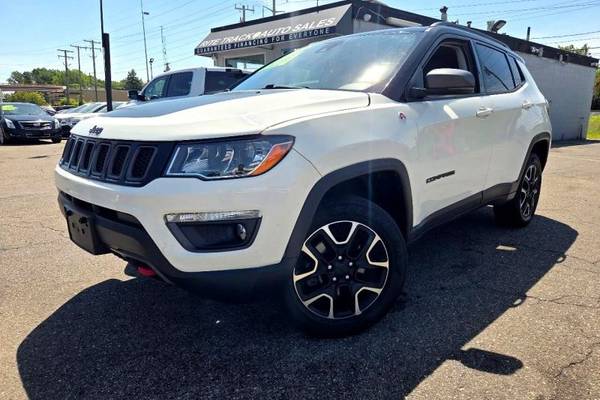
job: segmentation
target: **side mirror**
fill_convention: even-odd
[[[432,69],[425,77],[425,88],[412,87],[410,91],[411,96],[418,98],[423,98],[429,95],[455,95],[474,94],[476,83],[472,73],[464,70],[447,68]]]
[[[428,72],[425,78],[425,84],[428,93],[433,94],[445,95],[454,94],[471,94],[475,92],[475,78],[471,72],[459,69],[443,68],[435,69]]]
[[[138,91],[136,90],[129,90],[128,93],[128,98],[132,100],[144,100],[144,97],[140,95]]]

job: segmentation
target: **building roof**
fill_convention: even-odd
[[[211,51],[205,51],[206,42],[212,38],[218,39],[253,32],[264,32],[274,26],[280,26],[283,19],[298,18],[302,21],[310,19],[310,14],[320,13],[343,6],[348,6],[351,10],[352,19],[364,19],[366,14],[370,14],[367,19],[371,22],[390,26],[389,19],[428,26],[441,21],[438,19],[394,8],[378,2],[358,0],[345,0],[319,6],[238,23],[212,28],[210,34],[194,49],[197,55],[230,50],[226,48],[216,48]],[[510,49],[522,53],[538,55],[542,57],[585,66],[596,66],[599,59],[570,52],[553,47],[503,34],[494,33],[484,30],[457,25],[465,29],[472,30],[489,36],[507,45]],[[253,47],[250,45],[241,47]]]

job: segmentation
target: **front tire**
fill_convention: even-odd
[[[59,136],[55,136],[51,138],[52,143],[60,143],[62,141],[62,137],[60,134]]]
[[[357,197],[350,197],[333,203],[320,206],[296,264],[286,286],[285,299],[292,318],[309,334],[325,337],[336,337],[356,333],[367,328],[382,318],[401,293],[406,274],[407,251],[403,235],[393,218],[383,209],[370,201]]]
[[[2,128],[0,126],[0,145],[5,145],[9,143],[10,141],[9,139]]]
[[[537,154],[532,153],[527,163],[516,194],[514,198],[506,203],[494,206],[494,211],[495,219],[498,225],[509,227],[518,228],[527,226],[532,220],[538,204],[541,189],[542,177],[542,168],[540,159]]]

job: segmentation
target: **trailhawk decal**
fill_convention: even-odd
[[[455,174],[455,170],[452,170],[426,179],[426,182],[427,184],[438,180],[444,178],[451,176]]]

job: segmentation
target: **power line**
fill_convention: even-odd
[[[566,37],[581,36],[585,35],[590,34],[600,33],[600,29],[596,31],[592,31],[576,33],[572,34],[556,35],[549,36],[537,37],[531,38],[534,39],[542,39],[561,38]]]
[[[455,14],[451,14],[454,16],[475,15],[490,15],[510,13],[521,13],[531,11],[548,11],[558,9],[565,9],[586,6],[596,5],[600,5],[599,1],[592,1],[592,2],[569,4],[570,5],[563,5],[539,7],[525,8],[518,9],[500,10],[473,12]]]

